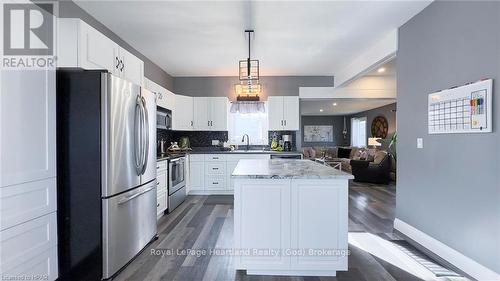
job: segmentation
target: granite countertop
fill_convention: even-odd
[[[287,159],[287,160],[280,159],[268,160],[244,159],[239,161],[232,174],[232,178],[253,179],[354,179],[353,175],[338,170],[331,167],[320,164],[310,160]]]
[[[233,151],[229,150],[221,150],[218,148],[207,148],[194,148],[191,150],[181,152],[187,155],[188,154],[262,154],[285,155],[301,155],[302,153],[298,151],[284,151],[258,150],[237,150]],[[157,154],[157,161],[162,161],[170,159],[173,156],[169,153],[164,154]]]
[[[188,152],[188,154],[270,154],[289,155],[293,155],[302,154],[301,152],[297,151],[284,151],[260,150],[233,150],[235,151],[227,150],[214,149],[200,148],[193,148],[193,150]]]

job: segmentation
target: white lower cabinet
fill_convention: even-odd
[[[160,218],[168,208],[168,162],[165,160],[157,162],[157,218]]]
[[[190,172],[189,176],[190,180],[190,192],[203,191],[205,188],[204,166],[204,162],[202,161],[195,161],[195,159],[190,159]]]
[[[50,178],[45,180],[30,182],[18,185],[10,186],[2,188],[0,192],[0,205],[2,206],[2,210],[0,214],[0,231],[16,225],[36,218],[56,211],[57,198],[56,197],[56,178]]]
[[[42,276],[43,280],[55,280],[57,277],[57,223],[56,212],[37,218],[2,231],[0,237],[0,247],[2,250],[0,254],[0,270],[3,276],[28,276],[35,275]]]
[[[223,154],[193,154],[189,155],[189,194],[203,194],[207,195],[214,194],[232,194],[234,189],[234,182],[231,178],[232,173],[237,164],[240,159],[270,159],[270,154],[257,153],[255,154],[234,154],[227,153]]]
[[[243,203],[243,208],[235,209],[235,217],[242,218],[241,220],[235,220],[235,237],[237,237],[235,247],[237,249],[286,249],[290,248],[290,181],[289,179],[277,180],[272,179],[270,180],[260,180],[256,181],[248,180],[241,183],[240,192],[235,193],[235,203],[239,206]],[[237,258],[237,269],[288,269],[290,266],[290,257],[282,252],[275,255],[248,255]]]
[[[274,255],[240,255],[235,257],[235,265],[237,269],[246,269],[248,274],[267,274],[321,276],[335,276],[336,271],[345,271],[348,267],[347,251],[348,247],[348,181],[344,179],[236,179],[234,206],[234,233],[236,249],[276,249],[281,251]],[[305,252],[294,254],[291,250],[301,250]]]
[[[302,179],[291,181],[291,249],[347,249],[348,241],[348,187],[346,181],[332,180],[327,182],[322,180],[309,180]],[[338,270],[347,270],[347,257],[334,255],[314,256],[316,255],[306,256],[295,255],[291,259],[291,267],[297,270],[307,270],[313,268],[317,270],[330,270],[334,268]]]
[[[226,169],[227,171],[226,176],[226,180],[228,188],[228,190],[234,190],[234,181],[231,177],[232,172],[233,172],[236,167],[238,163],[238,161],[227,161],[226,164]]]

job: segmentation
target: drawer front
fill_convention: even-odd
[[[208,189],[214,189],[218,190],[221,189],[225,189],[225,180],[224,176],[207,176],[205,180],[207,188]]]
[[[224,162],[208,162],[206,163],[205,164],[205,171],[206,175],[224,175],[225,173],[225,169],[226,163]]]
[[[0,254],[0,267],[4,273],[21,266],[27,261],[40,255],[57,245],[57,224],[56,213],[52,213],[15,226],[5,230],[0,233],[0,247],[2,250]]]
[[[226,155],[222,154],[206,154],[205,157],[205,161],[225,161],[226,159]]]
[[[33,258],[24,262],[18,266],[10,270],[6,271],[1,270],[3,276],[30,276],[38,277],[38,279],[22,279],[25,280],[47,280],[49,281],[58,279],[58,269],[57,250],[57,246],[55,246]]]
[[[0,230],[3,230],[13,226],[56,211],[56,179],[54,178],[44,180],[26,183],[18,185],[1,188],[0,195],[0,204],[1,208],[0,217]]]
[[[167,180],[168,174],[167,176],[167,171],[160,171],[162,172],[158,172],[157,177],[157,189],[160,190],[166,190],[167,188]]]
[[[164,170],[166,170],[168,166],[168,161],[164,160],[162,161],[157,162],[157,171]]]
[[[270,154],[234,154],[232,155],[227,155],[226,160],[229,161],[238,161],[242,159],[262,159],[267,160],[265,159],[270,159]]]
[[[157,197],[157,216],[163,215],[161,214],[166,210],[167,206],[167,198],[166,193],[162,193],[164,194]]]
[[[189,160],[193,162],[200,162],[204,161],[205,157],[205,155],[203,154],[190,154],[189,156]]]

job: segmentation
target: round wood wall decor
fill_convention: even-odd
[[[382,116],[378,116],[373,119],[371,126],[371,131],[372,137],[375,137],[384,139],[387,137],[388,131],[388,122],[386,118]]]

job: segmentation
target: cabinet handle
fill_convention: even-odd
[[[124,61],[120,60],[121,66],[120,71],[123,72],[124,66],[123,62]]]
[[[281,126],[283,126],[283,120],[281,120]]]
[[[218,168],[213,168],[213,170],[218,170]]]
[[[159,205],[161,204],[157,203],[157,207],[161,206]]]
[[[116,67],[114,68],[118,69],[120,65],[120,61],[117,56],[116,58],[115,56],[116,62]]]
[[[161,183],[157,182],[157,186],[158,185]]]
[[[286,120],[284,120],[284,124],[286,127]]]
[[[210,121],[207,121],[207,126],[210,126]]]
[[[218,184],[218,182],[213,182],[213,184]]]
[[[193,126],[193,121],[190,121],[191,126]]]

